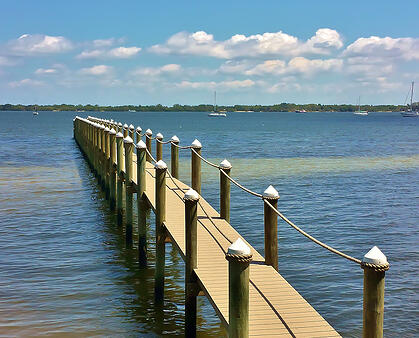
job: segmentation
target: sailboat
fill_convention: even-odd
[[[36,108],[38,107],[36,106],[35,105],[35,110],[33,112],[33,116],[35,116],[39,115],[39,114]]]
[[[227,115],[225,111],[217,111],[216,100],[216,91],[214,91],[214,105],[213,112],[209,113],[208,116],[213,117],[226,117]]]
[[[359,95],[358,104],[358,110],[355,112],[354,113],[355,115],[359,115],[364,116],[368,115],[368,111],[361,111],[360,108],[360,97]]]
[[[412,81],[411,87],[410,108],[408,106],[408,110],[405,112],[401,112],[401,115],[404,117],[419,117],[419,111],[415,110],[414,112],[413,107],[413,98],[414,86],[414,82]]]

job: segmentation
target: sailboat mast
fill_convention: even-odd
[[[411,109],[413,112],[413,95],[414,83],[412,80],[411,93]]]
[[[216,111],[216,91],[214,91],[214,111]]]

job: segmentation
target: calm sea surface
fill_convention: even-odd
[[[149,216],[149,268],[140,271],[137,265],[137,250],[126,248],[123,230],[118,227],[104,197],[72,137],[73,112],[42,112],[35,118],[31,112],[0,112],[0,336],[46,336],[50,337],[183,335],[184,310],[183,293],[183,261],[168,245],[166,262],[168,267],[165,307],[159,308],[153,305],[154,252],[153,241],[154,217]],[[385,337],[418,337],[419,331],[419,119],[402,118],[398,113],[371,113],[366,118],[348,113],[232,113],[226,118],[208,118],[206,113],[89,113],[92,115],[115,120],[163,133],[166,139],[176,134],[185,146],[197,138],[203,143],[203,155],[215,162],[228,158],[233,166],[232,175],[250,189],[261,192],[272,183],[280,193],[279,209],[294,222],[319,239],[359,259],[375,244],[387,255],[391,267],[386,276],[385,313]],[[279,268],[284,277],[345,337],[360,337],[362,330],[362,268],[328,252],[301,236],[283,222],[279,222]],[[263,203],[232,186],[231,224],[263,254]],[[225,334],[212,308],[204,297],[199,297],[199,336],[217,336]],[[218,172],[203,164],[203,196],[218,208]],[[189,151],[181,153],[180,178],[189,184]],[[169,148],[164,148],[164,159],[169,161]]]

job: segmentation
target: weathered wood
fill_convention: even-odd
[[[116,205],[117,211],[117,224],[122,226],[123,220],[123,196],[124,184],[122,175],[125,170],[123,142],[123,135],[120,131],[116,134],[117,152],[117,207]]]
[[[191,145],[191,177],[192,189],[193,189],[200,194],[201,194],[201,160],[198,155],[201,155],[202,146],[200,142],[196,139],[195,139]]]
[[[176,146],[179,145],[179,139],[175,134],[171,139],[171,173],[174,178],[178,179],[179,177],[179,148]]]
[[[230,181],[225,175],[231,176],[230,175],[231,170],[232,166],[226,159],[220,163],[220,216],[228,222],[230,222]]]
[[[115,210],[116,204],[116,186],[117,174],[115,166],[116,164],[117,159],[116,154],[116,132],[114,128],[112,128],[109,133],[110,137],[110,157],[109,174],[110,180],[109,178],[110,190],[110,196],[109,201],[111,210]]]
[[[163,144],[161,143],[163,140],[163,135],[160,133],[159,132],[156,136],[156,161],[162,160],[163,158]]]
[[[271,265],[274,269],[278,271],[278,215],[264,202],[264,237],[265,259],[266,264]],[[264,195],[265,200],[270,204],[276,209],[279,197],[278,192],[271,186],[265,190]]]
[[[126,194],[126,205],[125,212],[126,216],[125,227],[126,243],[129,247],[132,245],[133,213],[133,191],[132,187],[133,175],[133,146],[134,148],[132,137],[128,136],[124,138],[125,162],[125,166],[126,170],[125,174]]]
[[[146,147],[148,151],[146,158],[146,159],[148,162],[152,162],[152,158],[151,158],[150,154],[152,154],[152,131],[149,129],[147,129],[145,133],[146,145]]]

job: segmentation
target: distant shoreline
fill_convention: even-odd
[[[214,107],[210,105],[203,104],[199,105],[175,105],[171,106],[155,105],[133,105],[111,106],[87,105],[69,105],[65,104],[55,105],[32,105],[10,104],[0,105],[0,111],[56,111],[93,112],[187,112],[208,112],[213,111]],[[297,110],[304,110],[308,112],[355,112],[359,106],[346,104],[338,105],[304,104],[284,103],[272,105],[245,105],[223,106],[218,106],[218,109],[229,112],[247,112],[251,113],[264,112],[294,112]],[[371,112],[400,112],[406,109],[406,105],[362,105],[360,110],[365,110]]]

